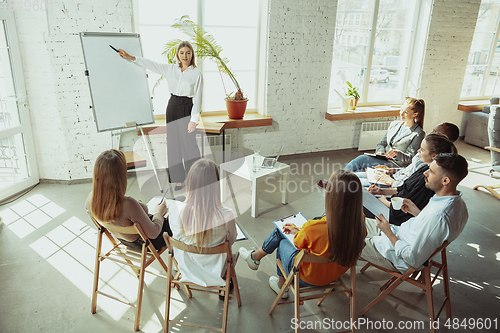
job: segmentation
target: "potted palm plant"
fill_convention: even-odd
[[[346,97],[347,96],[351,96],[354,98],[350,101],[350,105],[349,109],[351,110],[355,110],[357,105],[357,103],[360,98],[359,92],[358,91],[358,87],[357,87],[353,85],[348,81],[346,81],[347,87]]]
[[[242,90],[234,74],[228,66],[229,59],[221,57],[222,48],[218,45],[213,36],[208,33],[200,26],[190,20],[189,16],[185,15],[176,21],[172,26],[189,36],[191,43],[195,50],[196,57],[200,60],[207,58],[215,62],[218,68],[219,72],[228,76],[236,88],[236,92],[227,93],[223,80],[222,82],[226,96],[225,100],[229,118],[232,119],[242,119],[245,112],[248,99],[244,97]],[[163,54],[166,56],[169,63],[175,63],[177,46],[182,41],[179,39],[174,39],[169,41],[165,44]],[[155,88],[163,78],[162,76],[155,84]]]

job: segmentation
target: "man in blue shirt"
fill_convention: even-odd
[[[445,241],[451,242],[459,236],[466,224],[468,217],[466,204],[461,197],[461,193],[457,190],[457,186],[468,173],[468,163],[462,156],[454,154],[438,154],[434,159],[429,168],[424,174],[426,187],[436,192],[425,208],[420,211],[412,201],[404,198],[402,210],[415,216],[400,226],[391,226],[385,217],[381,214],[376,220],[366,218],[367,236],[365,240],[365,247],[361,255],[360,259],[379,265],[390,270],[404,272],[411,267],[420,268],[433,252]]]

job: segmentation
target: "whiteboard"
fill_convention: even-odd
[[[139,34],[131,33],[109,33],[81,32],[80,35],[92,102],[92,108],[98,132],[124,128],[129,126],[134,122],[138,125],[153,124],[154,120],[153,107],[145,69],[131,62],[121,58],[109,45],[111,45],[117,49],[122,49],[135,56],[142,56],[142,51]]]

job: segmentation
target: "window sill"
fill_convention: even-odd
[[[489,99],[487,100],[482,100],[464,101],[460,101],[458,105],[458,110],[466,112],[478,111],[482,111],[483,106],[490,105],[490,103]]]
[[[399,116],[400,112],[399,106],[377,106],[357,107],[355,111],[348,112],[344,112],[339,109],[329,109],[325,116],[325,119],[332,121],[350,120],[357,119],[364,119],[379,118],[386,117]]]
[[[200,122],[196,129],[199,132],[218,134],[225,129],[244,128],[264,126],[272,126],[273,121],[271,117],[265,116],[260,114],[254,110],[250,109],[246,111],[243,119],[229,119],[226,111],[220,111],[206,112],[201,114]],[[143,131],[145,135],[158,134],[166,134],[166,120],[165,116],[155,115],[155,124],[143,126]],[[140,136],[142,132],[138,131],[136,133]]]
[[[226,111],[218,111],[202,113],[201,116],[201,120],[205,123],[225,123],[225,129],[244,128],[264,126],[272,126],[273,121],[271,117],[265,116],[260,114],[255,110],[250,109],[246,111],[243,119],[229,119]]]

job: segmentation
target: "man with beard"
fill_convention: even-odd
[[[420,211],[411,200],[404,199],[402,210],[415,216],[399,226],[390,225],[386,218],[382,214],[375,220],[366,218],[366,226],[368,234],[365,240],[365,246],[359,259],[373,263],[393,271],[405,272],[411,267],[419,268],[440,245],[445,241],[451,242],[458,237],[464,228],[468,218],[467,207],[456,187],[468,172],[468,163],[461,155],[447,153],[437,155],[425,173],[425,186],[436,193],[425,207]]]

